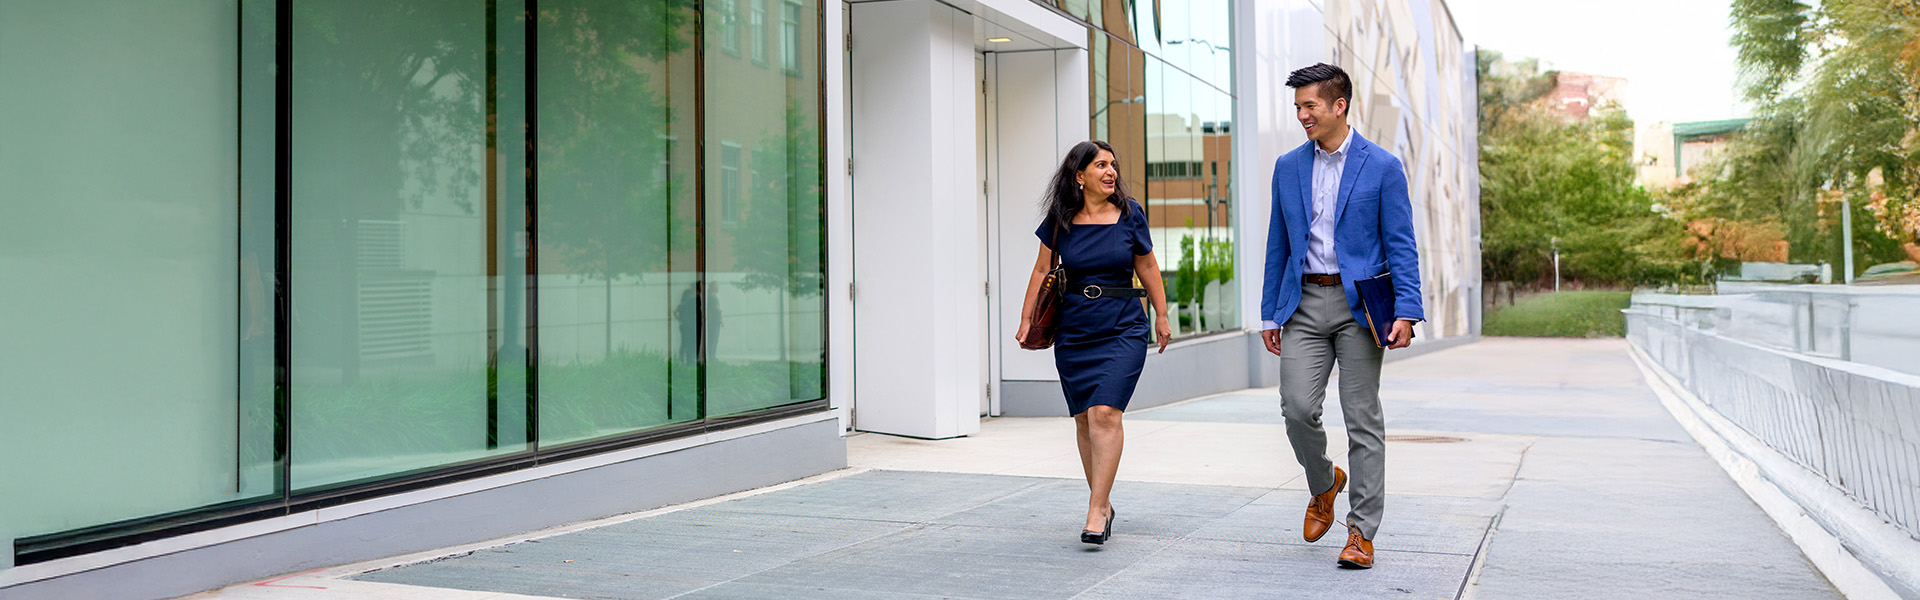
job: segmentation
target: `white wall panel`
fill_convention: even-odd
[[[985,389],[980,377],[979,295],[975,275],[982,246],[975,216],[972,19],[945,5],[923,0],[853,4],[852,95],[854,306],[856,429],[935,439],[965,435],[978,431],[978,394]]]

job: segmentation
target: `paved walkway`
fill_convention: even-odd
[[[1274,389],[1249,390],[1128,413],[1128,444],[1115,494],[1116,538],[1101,548],[1077,543],[1085,495],[1068,419],[994,419],[977,436],[940,442],[861,434],[848,439],[852,469],[774,488],[587,524],[513,543],[400,557],[278,580],[269,587],[245,584],[195,597],[233,599],[419,598],[476,600],[486,598],[1255,598],[1655,598],[1676,597],[1829,598],[1838,596],[1794,547],[1665,412],[1618,340],[1490,340],[1387,365],[1382,393],[1389,423],[1387,512],[1377,543],[1376,569],[1343,571],[1333,564],[1344,539],[1338,530],[1312,545],[1297,534],[1308,492],[1285,442]],[[1329,406],[1330,426],[1339,427],[1338,411]]]

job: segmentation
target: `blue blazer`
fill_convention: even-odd
[[[1353,131],[1339,187],[1335,216],[1334,250],[1349,306],[1358,322],[1366,323],[1359,299],[1352,282],[1390,271],[1394,283],[1396,319],[1424,320],[1420,287],[1419,258],[1415,239],[1407,181],[1401,160]],[[1261,311],[1262,318],[1284,325],[1298,308],[1308,249],[1314,153],[1314,142],[1310,141],[1277,159],[1272,178],[1272,214],[1268,234]]]

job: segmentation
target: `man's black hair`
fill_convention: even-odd
[[[1295,89],[1317,84],[1324,84],[1319,93],[1330,103],[1336,99],[1346,99],[1349,111],[1351,109],[1352,85],[1351,80],[1345,71],[1338,67],[1324,63],[1316,64],[1293,71],[1284,84]]]

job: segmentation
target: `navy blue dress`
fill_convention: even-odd
[[[1152,247],[1145,210],[1136,202],[1129,202],[1128,210],[1116,224],[1076,224],[1058,234],[1058,248],[1054,247],[1053,218],[1046,218],[1036,231],[1043,244],[1059,252],[1068,277],[1053,353],[1071,415],[1078,415],[1094,405],[1107,405],[1124,411],[1135,389],[1144,364],[1150,330],[1140,298],[1088,298],[1080,291],[1088,284],[1117,287],[1133,287],[1133,257],[1151,253]]]

